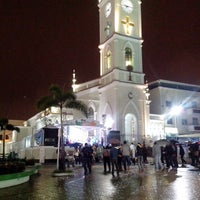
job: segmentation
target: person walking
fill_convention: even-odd
[[[110,150],[110,157],[112,168],[112,176],[115,177],[115,175],[114,171],[116,170],[117,174],[117,176],[119,176],[119,172],[118,161],[118,151],[119,151],[115,145],[113,143],[112,146]]]
[[[84,170],[84,175],[87,175],[89,171],[90,174],[92,171],[91,167],[92,165],[92,159],[91,159],[93,152],[92,148],[87,144],[89,143],[85,143],[85,146],[83,147],[81,153],[82,151],[82,162]]]

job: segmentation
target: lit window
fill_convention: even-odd
[[[130,65],[133,66],[133,61],[132,54],[132,50],[131,49],[127,47],[126,49],[125,47],[125,64],[126,66]]]
[[[106,63],[107,69],[111,68],[111,53],[112,52],[108,51],[106,57]]]

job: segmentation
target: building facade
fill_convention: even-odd
[[[181,141],[198,141],[200,136],[200,85],[195,85],[183,83],[164,80],[157,80],[157,81],[150,83],[149,86],[151,105],[150,107],[151,119],[155,118],[155,114],[162,122],[163,126],[160,126],[163,131],[160,130],[160,132],[157,136],[161,135],[161,137],[171,138],[175,138]],[[151,120],[151,127],[153,120]],[[153,133],[153,130],[150,131]]]

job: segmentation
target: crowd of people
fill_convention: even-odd
[[[67,167],[73,167],[76,165],[81,165],[84,169],[84,174],[86,175],[92,171],[92,165],[97,162],[98,162],[102,161],[103,165],[104,174],[111,173],[114,178],[115,175],[115,171],[117,176],[119,176],[119,173],[123,171],[126,172],[130,171],[130,166],[133,165],[135,166],[138,162],[138,168],[141,173],[144,169],[144,163],[147,163],[147,149],[145,145],[145,144],[138,143],[137,145],[132,144],[134,143],[128,144],[126,140],[125,142],[124,140],[123,144],[109,144],[105,146],[90,145],[86,142],[84,146],[72,147],[66,148],[66,157]]]
[[[157,171],[165,169],[165,168],[168,169],[168,172],[172,170],[172,169],[176,170],[179,166],[179,162],[181,163],[181,167],[186,167],[186,163],[189,162],[192,166],[197,167],[198,167],[200,163],[199,156],[199,150],[200,152],[199,143],[197,142],[193,143],[189,142],[188,144],[183,144],[176,142],[178,141],[171,140],[166,145],[162,145],[158,143],[160,142],[155,142],[153,146],[152,153],[154,160],[155,168]]]
[[[181,162],[181,166],[185,167],[186,162],[185,155],[186,153],[185,146],[172,141],[163,146],[158,142],[154,142],[153,148],[147,148],[145,144],[137,143],[137,145],[133,144],[134,143],[128,144],[126,140],[121,144],[109,144],[105,146],[91,145],[85,142],[84,146],[79,146],[75,148],[69,148],[66,152],[66,159],[68,167],[77,165],[81,165],[84,170],[84,174],[86,175],[92,172],[92,165],[98,162],[102,162],[103,170],[104,174],[110,173],[113,177],[118,176],[122,171],[126,173],[130,170],[130,166],[137,166],[139,172],[142,172],[146,163],[148,163],[147,157],[149,156],[153,158],[153,162],[151,163],[155,165],[155,170],[158,171],[166,169],[169,171],[173,169],[177,169],[179,166],[178,162]],[[191,165],[195,166],[199,166],[199,143],[193,143],[188,145],[188,155],[191,160]]]

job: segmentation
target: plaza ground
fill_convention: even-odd
[[[45,200],[98,200],[130,200],[134,199],[139,200],[200,200],[200,192],[199,188],[200,184],[200,172],[199,168],[195,168],[188,164],[185,168],[180,167],[176,170],[171,170],[168,174],[167,170],[156,172],[153,165],[147,164],[143,172],[139,172],[137,166],[132,166],[128,173],[121,172],[119,178],[113,178],[111,174],[103,174],[103,166],[101,162],[93,165],[91,175],[84,176],[83,168],[77,165],[74,169],[74,176],[68,177],[52,177],[52,173],[56,166],[54,165],[43,165],[40,171],[40,175],[36,175],[27,183],[18,186],[2,189],[0,191],[0,200]]]

